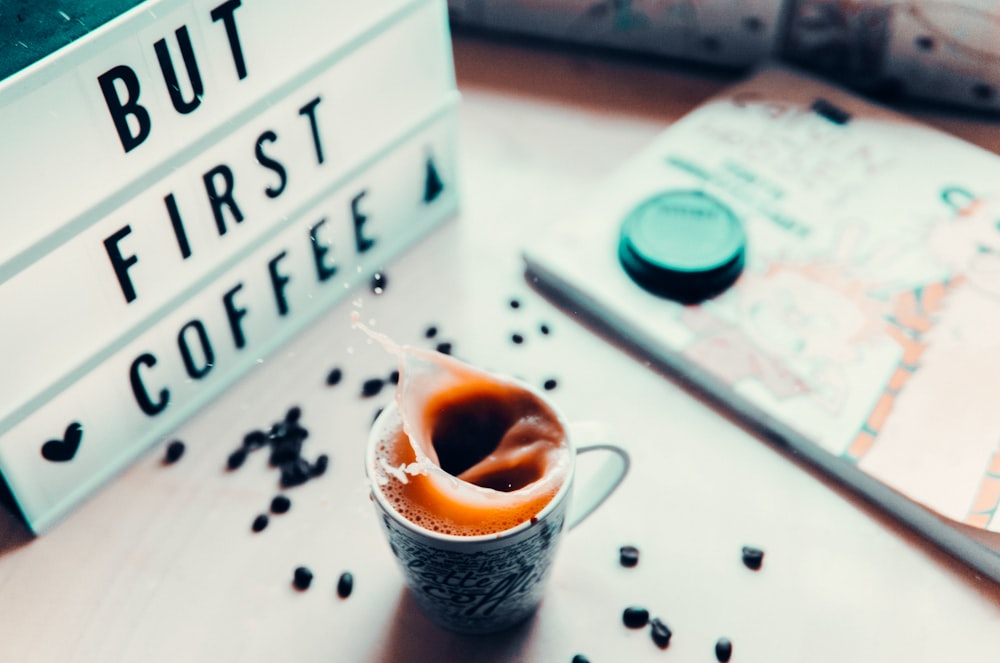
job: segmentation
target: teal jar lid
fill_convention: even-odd
[[[663,192],[642,202],[627,215],[622,224],[618,251],[619,259],[624,269],[635,282],[652,293],[687,304],[697,303],[721,293],[736,281],[743,269],[745,253],[746,237],[741,221],[726,205],[701,190]]]

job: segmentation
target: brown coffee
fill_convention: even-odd
[[[446,534],[472,536],[501,532],[533,519],[553,499],[567,477],[572,462],[564,428],[555,412],[536,393],[513,381],[484,372],[442,354],[407,349],[397,396],[398,409],[389,413],[396,416],[376,453],[377,484],[389,503],[402,516],[419,526]]]

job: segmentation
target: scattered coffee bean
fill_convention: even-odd
[[[227,460],[228,469],[234,470],[243,465],[247,455],[258,448],[269,447],[269,464],[280,470],[280,484],[283,489],[299,485],[326,472],[329,461],[328,456],[320,455],[313,464],[302,456],[303,443],[309,436],[309,431],[301,424],[302,412],[300,406],[292,406],[286,413],[284,419],[276,422],[269,427],[266,433],[261,430],[253,430],[244,436],[242,447],[231,453]]]
[[[284,464],[292,462],[299,458],[301,454],[302,440],[296,437],[292,437],[285,435],[274,437],[271,446],[271,450],[269,458],[269,464],[273,467],[279,467]]]
[[[179,440],[171,441],[166,448],[164,463],[169,464],[175,463],[177,461],[183,456],[185,450],[185,446],[183,442]]]
[[[266,528],[269,522],[269,517],[265,514],[259,514],[254,520],[252,524],[252,532],[259,532]]]
[[[621,565],[625,567],[634,567],[638,564],[639,558],[639,551],[637,547],[631,545],[621,546],[619,552],[620,553],[619,560]]]
[[[742,549],[742,560],[745,566],[753,570],[758,570],[761,568],[764,552],[757,548],[749,546],[744,546]]]
[[[376,272],[372,275],[370,286],[373,294],[378,295],[383,294],[387,285],[387,279],[384,273],[380,272]]]
[[[268,442],[273,444],[274,443],[282,440],[288,436],[290,429],[286,422],[282,421],[274,424],[268,429],[267,436]]]
[[[328,467],[329,457],[325,454],[321,454],[317,458],[313,465],[310,468],[310,477],[318,477],[325,473]]]
[[[340,383],[344,374],[340,368],[333,368],[328,374],[326,378],[326,384],[329,386],[334,386]]]
[[[338,580],[337,587],[337,593],[340,598],[347,598],[352,593],[354,581],[353,576],[350,572],[343,572]]]
[[[716,642],[715,649],[715,653],[717,660],[721,663],[726,663],[730,660],[732,653],[732,643],[726,638],[721,638]]]
[[[388,381],[393,384],[398,384],[400,375],[398,370],[394,370],[389,374]]]
[[[585,656],[581,654],[577,654],[572,659],[571,663],[590,663],[590,660]]]
[[[554,390],[558,385],[557,381],[551,378],[546,380],[543,384],[544,390],[549,391]]]
[[[271,512],[275,514],[284,514],[290,509],[291,503],[290,499],[287,496],[279,494],[272,499],[270,507]]]
[[[248,433],[244,436],[243,443],[244,448],[251,451],[266,445],[268,441],[267,435],[263,431],[255,430]]]
[[[511,335],[511,341],[515,344],[521,344],[524,342],[524,338],[521,334],[515,333]]]
[[[436,345],[436,350],[443,354],[450,355],[452,351],[452,343],[448,342],[443,342]]]
[[[649,619],[649,613],[647,609],[640,607],[632,606],[627,608],[623,612],[622,619],[625,626],[629,628],[640,628],[646,625]]]
[[[424,336],[429,339],[433,338],[437,335],[438,331],[436,326],[429,326],[425,329]]]
[[[511,309],[516,309],[520,308],[521,304],[519,300],[515,298],[513,298],[509,301],[509,305]]]
[[[299,566],[294,570],[293,583],[294,587],[299,590],[305,590],[309,588],[313,579],[313,574],[306,566]]]
[[[281,465],[280,470],[281,474],[280,479],[280,485],[284,488],[289,488],[303,484],[309,480],[312,469],[307,461],[301,457],[289,462]]]
[[[368,398],[377,395],[382,389],[385,381],[380,378],[371,378],[364,381],[361,392],[362,397]]]
[[[549,326],[548,325],[544,323],[540,325],[539,330],[542,335],[549,335],[551,330]]]
[[[656,645],[662,649],[666,648],[669,644],[672,634],[671,630],[667,626],[667,625],[658,618],[654,618],[651,622],[651,638]]]
[[[229,470],[234,470],[243,465],[247,454],[246,449],[241,447],[242,448],[237,449],[230,454],[227,459],[227,466]]]

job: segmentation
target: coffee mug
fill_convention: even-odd
[[[500,532],[470,536],[446,534],[426,528],[405,518],[386,497],[376,476],[377,449],[381,441],[400,429],[403,420],[394,402],[385,408],[371,428],[366,456],[366,469],[378,517],[392,551],[416,602],[433,622],[450,630],[466,633],[492,633],[512,627],[530,617],[538,607],[562,533],[578,524],[598,507],[618,486],[627,472],[630,458],[623,449],[607,443],[576,447],[571,429],[550,401],[532,388],[525,386],[552,410],[566,434],[570,464],[565,480],[550,501],[532,518]],[[575,482],[577,454],[596,453],[605,456],[584,481]]]

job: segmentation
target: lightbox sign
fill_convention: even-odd
[[[0,469],[30,526],[39,532],[326,309],[455,210],[455,88],[445,3],[437,0],[359,2],[312,0],[164,0],[145,3],[0,84],[0,308],[5,319],[0,331]]]

